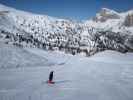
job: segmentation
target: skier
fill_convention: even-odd
[[[49,75],[49,78],[48,83],[53,84],[54,84],[53,79],[53,75],[54,71],[51,71]]]

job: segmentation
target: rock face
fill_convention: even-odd
[[[94,21],[99,22],[97,21],[103,22],[107,21],[109,19],[120,19],[120,17],[118,13],[112,10],[106,8],[102,8],[100,12],[98,13],[94,19]]]
[[[129,14],[128,14],[125,19],[124,24],[124,25],[129,27],[132,26],[133,26],[133,12]]]
[[[118,13],[112,10],[107,9],[103,9],[96,15],[96,19],[94,20],[89,20],[81,23],[71,20],[54,18],[46,15],[38,15],[21,11],[1,5],[0,6],[0,41],[3,41],[8,44],[11,44],[23,47],[34,47],[41,48],[47,50],[57,50],[72,54],[74,55],[78,53],[85,53],[86,56],[89,56],[97,52],[108,49],[111,50],[116,50],[122,52],[133,51],[133,44],[132,40],[133,34],[133,30],[131,18],[129,17],[130,20],[126,21],[125,22],[126,17],[125,16],[129,15],[126,13]],[[123,22],[128,23],[124,25]]]

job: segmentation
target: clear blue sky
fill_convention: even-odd
[[[100,9],[104,7],[104,8],[108,8],[113,9],[117,11],[126,11],[130,9],[133,9],[133,0],[0,0],[0,3],[9,6],[19,9],[36,13],[41,14],[45,14],[51,16],[63,18],[69,18],[79,20],[84,20],[89,18],[95,16],[95,15]]]

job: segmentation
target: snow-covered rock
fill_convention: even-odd
[[[112,10],[106,8],[102,8],[100,12],[96,14],[96,16],[93,20],[97,22],[100,21],[100,22],[104,22],[108,20],[109,19],[120,19],[120,17],[119,13],[116,12]]]

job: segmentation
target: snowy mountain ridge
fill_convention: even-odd
[[[104,8],[92,19],[85,21],[81,23],[70,20],[64,19],[60,19],[53,17],[52,17],[45,15],[39,15],[26,12],[17,10],[0,4],[0,39],[4,41],[9,44],[11,43],[12,44],[20,46],[38,47],[47,50],[55,50],[64,51],[64,52],[73,54],[82,53],[88,56],[93,54],[99,51],[102,51],[107,49],[112,50],[116,50],[122,52],[132,51],[133,49],[133,16],[132,10],[128,12],[124,13],[118,13],[112,10],[105,8]]]

